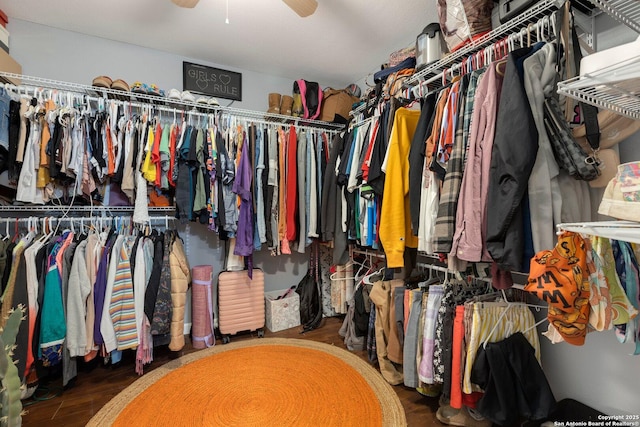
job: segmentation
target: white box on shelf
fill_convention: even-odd
[[[266,326],[271,332],[277,332],[283,330],[292,328],[300,325],[300,306],[299,295],[293,291],[289,292],[284,298],[276,299],[284,294],[288,291],[286,289],[277,291],[265,292],[265,304]]]

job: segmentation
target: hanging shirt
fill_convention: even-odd
[[[155,187],[160,188],[162,183],[161,184],[162,176],[162,165],[161,161],[160,148],[162,143],[162,139],[167,136],[166,129],[162,129],[160,122],[158,121],[155,134],[151,157],[151,162],[155,165],[156,173],[154,183]]]
[[[456,225],[451,254],[462,260],[473,262],[484,261],[492,261],[486,247],[487,209],[487,202],[489,187],[489,176],[496,125],[498,106],[503,79],[494,66],[490,66],[477,87],[469,137],[467,161],[464,171],[456,216]]]
[[[109,314],[113,323],[117,344],[117,350],[123,350],[134,348],[139,344],[136,325],[133,282],[130,263],[131,251],[135,238],[131,237],[127,237],[123,239],[123,243],[118,252],[117,257],[116,270],[111,299],[109,306]]]
[[[169,152],[170,148],[170,136],[173,135],[173,127],[166,126],[162,135],[159,147],[160,162],[159,160],[160,168],[159,170],[160,174],[160,179],[156,178],[156,185],[160,188],[164,190],[169,189],[169,183],[168,176],[170,165],[170,156]]]
[[[236,178],[233,185],[233,192],[238,195],[240,202],[237,230],[236,243],[234,254],[240,256],[250,256],[253,252],[253,208],[251,191],[252,179],[250,152],[250,148],[245,135],[245,139],[241,151],[239,163]]]
[[[286,239],[289,243],[295,241],[298,232],[296,219],[298,212],[297,174],[297,133],[295,128],[292,124],[288,133],[286,175],[287,175],[286,188]]]
[[[404,253],[405,247],[417,248],[417,239],[411,231],[411,226],[408,193],[409,188],[408,181],[408,156],[411,143],[420,115],[419,111],[401,108],[396,111],[392,133],[389,143],[386,166],[382,210],[380,221],[380,238],[386,254],[388,268],[402,267],[404,263]]]
[[[318,200],[318,176],[317,172],[316,139],[319,135],[316,133],[311,133],[307,139],[307,174],[306,178],[307,182],[306,201],[306,209],[308,214],[307,219],[307,245],[311,244],[311,238],[315,238],[319,237],[317,226]]]
[[[62,290],[61,277],[56,264],[55,259],[56,252],[59,248],[57,246],[49,256],[47,263],[48,269],[46,275],[43,302],[41,309],[40,338],[39,341],[39,356],[45,366],[54,366],[58,364],[62,361],[62,345],[64,341],[66,333],[66,327],[64,315],[64,306],[62,294]]]
[[[286,237],[287,229],[287,199],[286,195],[288,187],[287,186],[287,138],[284,131],[281,127],[278,132],[279,136],[278,140],[279,154],[279,165],[280,177],[278,197],[279,202],[278,205],[278,240],[281,246],[281,250],[283,254],[291,254],[288,241]]]
[[[255,172],[256,176],[255,181],[256,192],[255,190],[256,200],[256,223],[258,242],[256,249],[260,249],[261,244],[266,243],[266,228],[264,187],[265,181],[264,177],[268,172],[266,171],[265,158],[266,148],[264,134],[262,129],[258,129],[256,137],[256,159]]]
[[[143,177],[150,183],[154,183],[156,178],[156,168],[152,161],[152,151],[155,138],[154,137],[154,130],[152,125],[144,123],[148,126],[147,137],[147,141],[144,150],[144,162],[141,169]]]

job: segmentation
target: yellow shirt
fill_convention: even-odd
[[[145,179],[146,180],[151,183],[155,183],[156,177],[156,165],[152,163],[151,159],[152,153],[152,148],[154,141],[154,130],[152,125],[149,128],[147,139],[147,143],[145,147],[145,155],[142,168],[141,169],[142,174]]]
[[[382,202],[379,235],[386,255],[388,268],[404,267],[404,247],[416,248],[418,244],[418,238],[411,232],[411,225],[409,203],[409,152],[411,144],[419,119],[420,111],[403,108],[399,108],[395,114],[392,131],[387,151],[386,172]]]

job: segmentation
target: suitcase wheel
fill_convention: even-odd
[[[222,343],[225,344],[231,343],[230,342],[231,340],[229,335],[223,335],[222,339]]]
[[[264,338],[265,334],[263,329],[259,329],[257,332],[258,339],[259,338]]]

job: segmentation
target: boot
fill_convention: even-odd
[[[281,95],[277,93],[269,93],[268,98],[269,102],[269,106],[267,112],[269,114],[280,114]]]
[[[303,117],[304,113],[304,109],[303,107],[301,95],[300,93],[295,93],[294,91],[293,98],[292,115],[295,117]]]
[[[287,95],[282,95],[282,101],[280,107],[280,114],[288,116],[292,116],[292,106],[294,101],[292,97]]]

